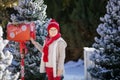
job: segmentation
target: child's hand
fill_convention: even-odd
[[[33,38],[31,37],[30,39],[33,45],[34,43],[35,45],[35,42]]]
[[[57,76],[61,76],[63,72],[62,70],[57,70]]]

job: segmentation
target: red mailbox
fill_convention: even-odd
[[[8,40],[19,41],[17,42],[21,41],[25,41],[30,40],[30,36],[31,37],[35,38],[35,23],[33,22],[29,22],[27,23],[23,23],[15,25],[16,24],[8,24],[7,27],[7,38]]]

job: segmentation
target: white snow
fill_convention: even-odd
[[[65,64],[65,71],[63,75],[64,75],[64,79],[62,80],[84,80],[84,61],[80,59],[80,60],[77,61],[79,62],[70,61],[66,63]]]

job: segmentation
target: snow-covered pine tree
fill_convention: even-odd
[[[105,16],[99,19],[104,23],[99,24],[99,25],[97,29],[97,33],[99,34],[99,37],[95,37],[95,43],[93,45],[94,48],[96,48],[96,50],[92,56],[90,58],[95,64],[95,66],[92,66],[88,68],[89,73],[90,71],[91,76],[92,76],[101,80],[120,80],[120,0],[109,0],[107,6],[106,5],[107,13],[104,15]]]
[[[10,66],[12,62],[13,57],[12,53],[11,53],[8,51],[4,50],[4,47],[8,44],[8,40],[3,40],[2,35],[3,37],[3,31],[1,25],[0,27],[0,80],[17,80],[19,76],[19,71],[18,73],[14,75],[8,70],[8,66]]]
[[[46,15],[46,10],[47,6],[45,5],[43,0],[19,0],[18,5],[19,6],[15,6],[14,9],[18,11],[18,14],[12,14],[11,16],[11,20],[16,22],[25,21],[33,21],[40,20],[42,24],[43,21],[44,23],[44,19],[45,20],[47,16]]]
[[[46,28],[50,20],[50,19],[45,18],[47,17],[46,14],[46,10],[47,6],[45,5],[43,0],[19,0],[18,6],[14,8],[18,13],[16,14],[12,14],[11,17],[12,23],[14,23],[29,22],[34,21],[36,26],[36,41],[37,41],[42,45],[43,45],[43,41],[45,37],[47,34]],[[40,77],[39,69],[40,61],[41,53],[30,43],[32,42],[28,42],[26,43],[28,50],[28,52],[26,56],[25,57],[25,79],[28,80],[35,80],[37,79],[41,80]],[[12,68],[14,65],[14,67],[16,66],[15,72],[20,70],[20,58],[19,54],[14,54],[15,57],[13,62]],[[17,42],[13,42],[11,43],[15,43],[15,45],[11,44],[8,45],[11,47],[9,50],[13,50],[14,53],[19,53],[19,46]],[[18,63],[17,65],[15,64],[14,63]]]

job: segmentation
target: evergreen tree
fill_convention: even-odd
[[[90,71],[91,76],[92,76],[101,80],[120,80],[120,65],[119,67],[120,63],[120,0],[109,0],[107,6],[106,5],[107,13],[103,16],[105,17],[101,17],[100,20],[104,23],[99,24],[98,29],[97,27],[97,32],[99,35],[99,37],[95,37],[95,43],[93,45],[94,48],[96,48],[96,50],[90,58],[94,63],[95,65],[93,66],[92,64],[88,69],[89,73]]]
[[[43,45],[43,41],[45,37],[47,34],[46,28],[50,20],[50,19],[45,18],[47,17],[46,14],[46,10],[47,6],[45,5],[43,0],[19,0],[18,5],[18,6],[14,8],[18,13],[16,14],[12,14],[11,17],[12,23],[13,23],[17,24],[15,23],[29,22],[33,21],[35,22],[36,30],[36,41],[37,41],[42,45]],[[32,43],[28,41],[26,44],[28,49],[28,52],[25,57],[25,79],[28,80],[39,80],[37,79],[41,80],[39,70],[40,63],[41,53],[31,44]],[[14,53],[14,64],[13,62],[12,66],[16,67],[13,71],[15,72],[20,71],[20,61],[19,44],[16,42],[12,42],[9,44],[9,48],[10,52],[12,49]],[[17,63],[19,64],[16,64]]]
[[[3,40],[2,35],[3,37],[3,33],[1,25],[0,27],[0,47],[1,45],[0,50],[0,80],[17,80],[19,75],[19,71],[18,73],[14,75],[9,71],[8,66],[10,66],[12,62],[13,57],[12,53],[10,53],[7,49],[7,51],[3,48],[7,45],[8,41],[9,40]]]
[[[16,22],[25,21],[33,21],[40,20],[41,22],[45,22],[44,21],[47,16],[46,17],[46,12],[45,12],[47,7],[44,3],[43,5],[44,1],[42,0],[19,0],[17,8],[15,5],[14,9],[18,11],[18,14],[12,14],[11,16],[11,20]]]

